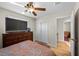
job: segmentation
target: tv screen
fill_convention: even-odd
[[[26,30],[27,28],[27,21],[23,21],[10,18],[6,17],[6,25],[5,23],[6,27],[6,31],[11,31],[22,30]]]

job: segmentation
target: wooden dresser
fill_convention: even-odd
[[[32,40],[33,42],[33,32],[8,32],[10,33],[3,34],[3,47],[6,47],[20,42],[28,40]]]

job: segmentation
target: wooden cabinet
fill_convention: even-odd
[[[31,32],[8,32],[10,33],[3,34],[3,47],[6,47],[20,42],[28,40],[32,40],[33,42],[33,33]]]

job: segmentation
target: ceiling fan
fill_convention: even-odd
[[[26,12],[30,11],[34,16],[38,16],[37,15],[36,11],[46,11],[46,8],[44,8],[34,7],[34,3],[32,2],[27,3],[24,7],[28,9],[24,11],[26,11]]]

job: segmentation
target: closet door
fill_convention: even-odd
[[[38,21],[37,24],[37,40],[47,43],[51,45],[51,47],[57,47],[57,24],[56,20],[47,20],[49,21],[44,22],[46,21],[42,22],[44,21]]]
[[[42,42],[48,43],[48,28],[47,23],[42,23],[40,24],[41,26],[40,34],[41,33],[40,35],[42,36],[40,37]]]

